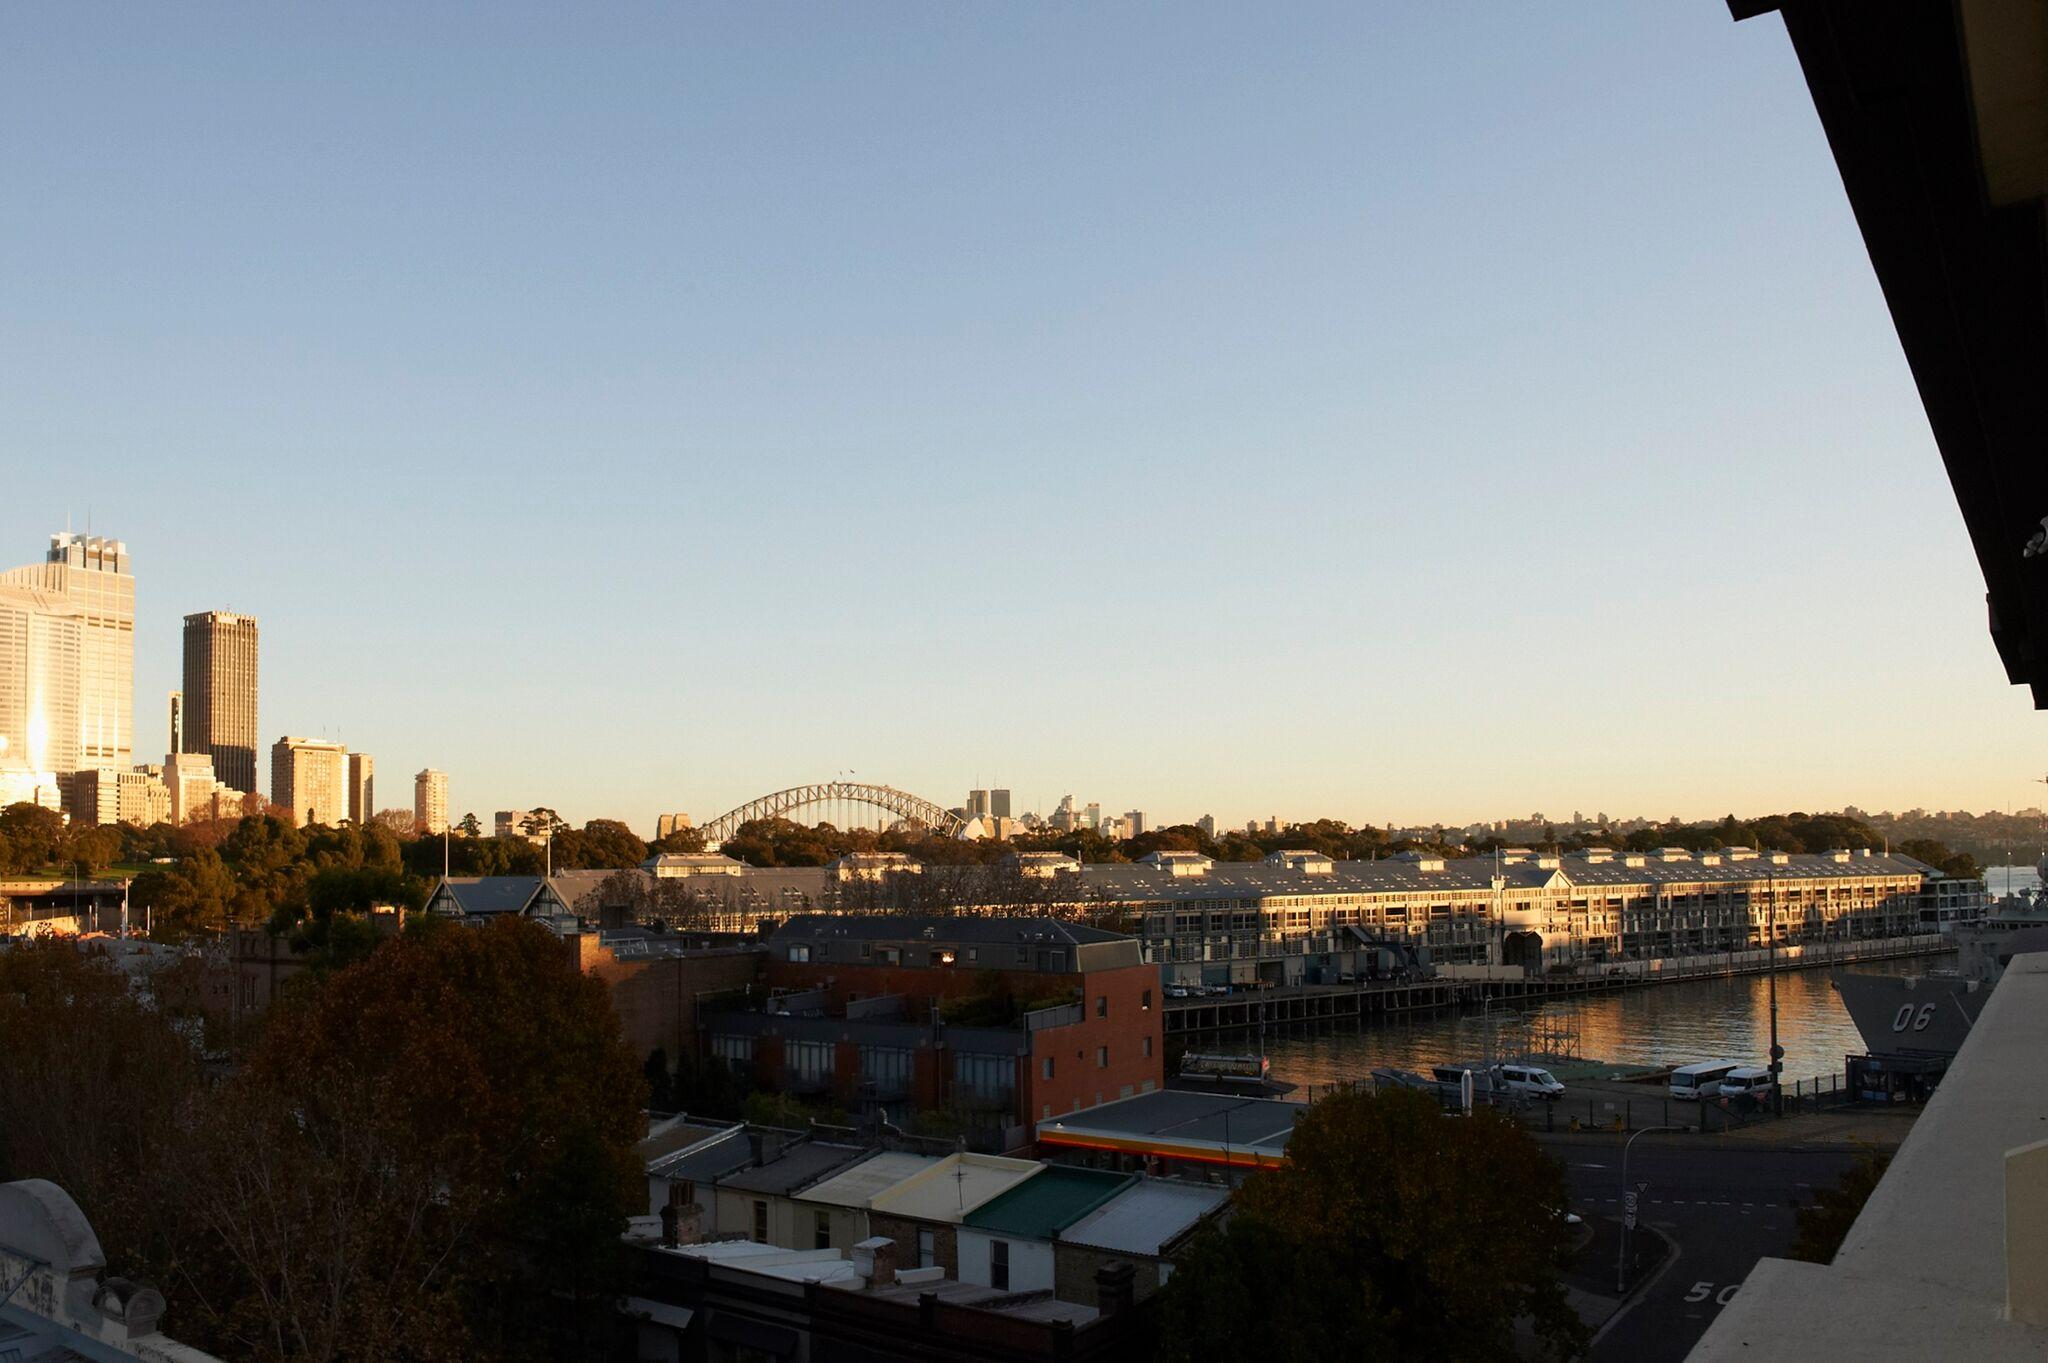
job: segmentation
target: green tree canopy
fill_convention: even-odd
[[[1450,1118],[1432,1096],[1411,1090],[1337,1094],[1314,1105],[1294,1127],[1287,1166],[1254,1174],[1238,1191],[1238,1211],[1225,1229],[1208,1231],[1159,1297],[1163,1360],[1243,1356],[1318,1363],[1328,1358],[1514,1360],[1516,1321],[1526,1318],[1552,1350],[1568,1354],[1584,1348],[1587,1334],[1566,1299],[1559,1277],[1569,1250],[1563,1170],[1514,1122],[1490,1112]]]

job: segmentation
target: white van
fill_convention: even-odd
[[[1499,1072],[1502,1084],[1508,1091],[1555,1101],[1566,1093],[1566,1087],[1546,1069],[1528,1065],[1513,1064],[1500,1066]]]
[[[1694,1063],[1676,1068],[1671,1073],[1668,1090],[1670,1097],[1682,1100],[1698,1100],[1718,1094],[1722,1081],[1729,1075],[1743,1068],[1739,1062],[1719,1060]]]
[[[1769,1097],[1773,1087],[1772,1075],[1768,1069],[1763,1067],[1746,1066],[1731,1071],[1719,1081],[1719,1094],[1723,1097],[1738,1097],[1746,1095],[1760,1100]]]

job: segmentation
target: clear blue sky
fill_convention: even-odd
[[[160,750],[183,612],[229,606],[262,618],[265,734],[333,732],[379,758],[385,804],[403,804],[418,766],[448,768],[456,810],[547,802],[573,819],[714,813],[762,792],[847,769],[951,802],[979,781],[1044,810],[1064,792],[1161,815],[1455,821],[1540,811],[1711,815],[1789,807],[1997,806],[2028,799],[2040,722],[1995,664],[1974,560],[1795,61],[1776,18],[1734,25],[1718,2],[1520,7],[1173,5],[40,6],[0,17],[0,559],[30,561],[66,516],[129,540],[137,567],[139,746]]]

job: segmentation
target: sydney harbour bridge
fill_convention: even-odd
[[[811,822],[826,822],[845,829],[867,820],[877,811],[948,837],[959,835],[965,822],[952,811],[913,794],[883,785],[836,780],[794,787],[758,797],[700,826],[707,848],[715,848],[734,836],[743,824],[757,819],[792,818],[798,811],[809,811]]]

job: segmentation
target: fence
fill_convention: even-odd
[[[1536,1114],[1545,1130],[1571,1129],[1628,1132],[1659,1126],[1687,1126],[1707,1134],[1734,1130],[1785,1116],[1819,1112],[1844,1105],[1855,1099],[1843,1073],[1784,1082],[1782,1115],[1773,1099],[1747,1095],[1687,1101],[1647,1091],[1642,1097],[1567,1099],[1546,1106]]]

